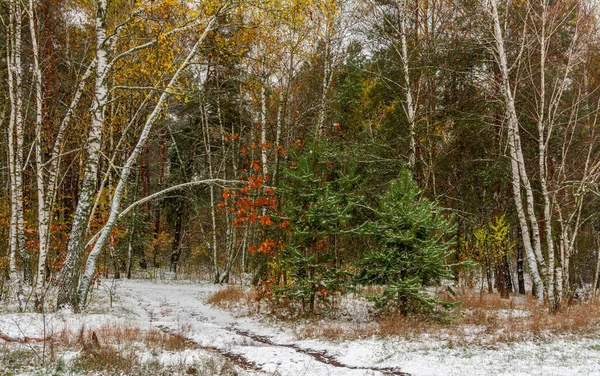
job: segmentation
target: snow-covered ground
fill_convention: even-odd
[[[60,331],[63,327],[77,328],[83,325],[91,329],[108,321],[145,328],[156,328],[165,332],[180,333],[199,345],[200,349],[181,351],[175,355],[167,353],[159,354],[158,361],[164,364],[194,361],[212,352],[236,362],[239,374],[294,375],[380,375],[391,374],[436,375],[600,375],[600,335],[593,338],[570,338],[554,336],[541,341],[530,341],[499,344],[490,347],[456,345],[450,340],[432,339],[425,335],[409,340],[391,336],[347,341],[333,341],[322,339],[299,340],[291,329],[250,317],[236,317],[205,302],[216,290],[215,285],[207,283],[161,282],[142,280],[123,280],[118,283],[116,290],[118,301],[110,312],[94,314],[73,314],[57,313],[45,318],[35,314],[8,314],[0,316],[0,331],[11,336],[43,336],[45,322],[46,333]]]

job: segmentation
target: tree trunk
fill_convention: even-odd
[[[95,193],[102,134],[104,126],[105,114],[105,109],[108,99],[108,90],[106,77],[108,60],[108,46],[106,42],[106,26],[107,0],[97,0],[96,5],[96,78],[92,111],[92,120],[87,140],[87,156],[82,184],[73,218],[72,227],[68,243],[67,254],[59,280],[59,288],[56,305],[57,309],[71,308],[75,311],[79,310],[77,295],[78,283],[85,250],[84,244],[90,212]]]
[[[542,0],[542,4],[541,26],[539,38],[540,42],[540,87],[538,117],[538,163],[542,193],[544,201],[544,221],[548,251],[548,266],[545,277],[546,281],[549,307],[551,311],[555,311],[554,302],[554,256],[553,243],[551,229],[551,221],[550,202],[547,187],[546,177],[545,134],[545,101],[546,93],[545,72],[546,54],[547,50],[546,29],[547,5],[545,0]]]
[[[507,273],[507,268],[503,259],[497,267],[497,271],[498,279],[497,283],[498,285],[498,289],[500,293],[501,299],[509,299],[509,289],[508,285],[509,277],[509,273]]]
[[[505,103],[509,133],[508,137],[511,162],[513,195],[521,229],[521,234],[532,278],[538,293],[538,301],[542,301],[544,297],[544,289],[543,282],[538,269],[538,262],[542,263],[541,251],[539,239],[539,229],[537,232],[537,223],[533,209],[533,199],[531,188],[524,168],[524,164],[519,135],[519,127],[509,75],[507,59],[497,6],[497,0],[490,0],[493,23],[497,57],[502,78],[501,88]],[[529,218],[532,229],[533,242],[530,237],[528,220],[524,209],[521,194],[521,182],[525,185]]]
[[[315,139],[318,139],[324,132],[324,126],[326,115],[326,110],[328,89],[330,85],[330,69],[331,71],[330,62],[331,38],[330,32],[332,32],[328,26],[326,33],[325,40],[325,52],[323,56],[323,73],[320,102],[319,103],[319,110],[315,130]]]
[[[215,22],[215,18],[211,17],[202,36],[196,42],[187,56],[185,60],[179,67],[172,77],[159,99],[152,112],[147,119],[141,133],[135,146],[122,169],[117,185],[115,189],[110,207],[110,212],[109,217],[87,259],[85,271],[78,286],[77,297],[79,304],[85,304],[87,298],[87,294],[95,273],[97,259],[119,217],[122,196],[127,185],[131,171],[139,156],[144,148],[153,125],[157,119],[169,94],[169,90],[174,86],[182,72],[189,65],[191,60],[196,54],[199,47],[202,43]]]
[[[175,230],[173,242],[173,247],[171,255],[171,263],[170,267],[171,271],[177,275],[177,268],[181,252],[182,241],[183,237],[183,225],[185,213],[185,208],[182,204],[177,211],[177,217],[175,226]]]
[[[37,40],[37,30],[35,21],[33,0],[29,0],[29,24],[32,46],[33,63],[36,109],[35,132],[35,157],[38,212],[38,240],[39,244],[38,263],[35,287],[35,307],[38,312],[43,311],[44,289],[46,278],[46,260],[48,255],[50,215],[50,207],[46,204],[47,199],[45,185],[43,161],[42,139],[43,106],[42,87],[42,74],[39,62],[39,48]]]
[[[598,246],[599,244],[598,237],[599,236],[595,234],[595,244],[597,249],[598,249],[597,253],[597,257],[595,270],[594,275],[594,279],[592,287],[592,297],[593,301],[596,297],[596,294],[598,289],[598,285],[600,269],[600,250]]]
[[[21,30],[22,16],[19,2],[9,2],[9,19],[7,45],[8,80],[9,90],[10,114],[8,133],[8,138],[10,189],[10,204],[11,208],[10,231],[10,256],[9,265],[11,284],[11,288],[16,296],[21,310],[25,310],[26,302],[23,292],[23,276],[19,273],[17,265],[17,254],[23,258],[20,235],[19,224],[23,221],[19,219],[22,208],[22,184],[20,176],[22,176],[22,141],[18,141],[19,136],[22,136],[22,90],[21,86],[22,80],[22,71],[20,67],[21,45]],[[27,265],[23,261],[23,268],[26,269]],[[21,152],[21,159],[17,156]]]
[[[520,241],[518,241],[517,244],[517,270],[518,290],[519,294],[525,295],[526,294],[524,277],[524,271],[523,252],[523,248]]]
[[[406,35],[407,31],[406,21],[407,17],[406,1],[403,1],[400,11],[400,23],[401,45],[404,86],[404,92],[406,99],[406,113],[409,125],[410,140],[410,146],[408,162],[408,166],[414,174],[416,176],[416,116],[411,87],[410,75],[409,70],[410,66],[408,56],[408,51]]]

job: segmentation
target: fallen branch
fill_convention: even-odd
[[[20,343],[39,342],[43,342],[47,341],[51,339],[51,335],[44,338],[32,337],[30,337],[26,336],[22,338],[12,337],[7,335],[0,331],[0,339],[6,342]]]

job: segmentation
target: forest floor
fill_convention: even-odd
[[[0,375],[89,375],[171,375],[175,374],[220,375],[496,375],[600,375],[600,331],[593,318],[598,312],[598,306],[581,306],[552,317],[538,312],[524,299],[498,303],[481,299],[468,298],[452,323],[428,323],[420,319],[389,318],[377,321],[365,301],[349,296],[338,302],[340,315],[307,320],[276,318],[262,306],[262,314],[254,299],[244,290],[218,287],[213,284],[178,281],[122,280],[113,285],[97,288],[85,314],[63,312],[44,314],[22,313],[0,313],[0,333],[10,340],[0,340]]]

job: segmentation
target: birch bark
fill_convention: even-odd
[[[261,154],[262,170],[263,178],[266,179],[268,174],[268,169],[267,162],[268,164],[267,145],[266,118],[267,106],[266,83],[266,79],[263,79],[261,86],[261,133],[260,146]]]
[[[330,31],[329,27],[326,34],[325,47],[325,51],[323,65],[323,75],[320,101],[319,106],[319,112],[316,125],[315,132],[315,138],[317,139],[323,134],[324,130],[324,125],[326,114],[326,103],[327,99],[328,89],[330,85],[330,71],[331,69],[330,64],[331,38]]]
[[[91,206],[95,193],[102,134],[105,117],[105,109],[108,98],[108,90],[106,76],[108,57],[107,31],[106,30],[107,0],[97,0],[95,25],[96,29],[96,77],[92,110],[92,120],[87,139],[87,157],[82,184],[76,207],[67,249],[67,254],[60,277],[56,308],[60,309],[71,308],[75,311],[79,310],[77,295],[80,271],[84,255],[84,243]]]
[[[549,45],[546,34],[546,26],[548,13],[546,0],[542,0],[541,31],[539,36],[540,44],[540,88],[538,118],[538,149],[539,155],[538,163],[540,182],[544,204],[544,227],[546,239],[548,258],[548,266],[546,272],[546,281],[549,306],[551,311],[557,311],[559,304],[555,297],[555,283],[554,278],[555,260],[554,241],[552,231],[552,218],[551,205],[546,176],[547,176],[546,137],[545,113],[546,99],[546,58]],[[551,136],[548,131],[548,138]]]
[[[43,308],[43,302],[44,288],[46,277],[46,263],[48,242],[49,214],[49,208],[46,207],[46,197],[43,165],[42,136],[43,108],[42,85],[42,75],[39,60],[39,48],[37,40],[37,32],[34,9],[33,0],[29,0],[29,27],[31,36],[35,94],[36,109],[35,128],[35,158],[38,213],[38,240],[39,244],[38,263],[35,285],[35,304],[36,310],[41,311]]]
[[[10,228],[10,254],[9,267],[11,283],[11,288],[17,299],[21,311],[26,310],[26,301],[23,291],[23,274],[19,273],[17,262],[17,255],[23,259],[23,269],[26,270],[28,266],[25,257],[23,244],[23,233],[22,204],[22,142],[22,70],[20,66],[21,62],[21,33],[22,15],[19,1],[10,1],[9,6],[9,19],[7,45],[7,59],[10,113],[8,132],[8,156],[10,183],[10,205],[11,209]]]
[[[178,80],[183,70],[187,68],[216,21],[216,17],[211,17],[202,35],[196,42],[182,64],[178,68],[165,88],[152,112],[146,121],[136,144],[123,167],[111,201],[109,217],[87,259],[85,270],[78,287],[77,298],[79,304],[85,304],[88,292],[96,270],[96,265],[97,259],[106,243],[112,230],[117,222],[120,210],[122,196],[126,188],[131,171],[147,141],[153,126],[162,110],[165,102],[172,88]]]
[[[13,55],[14,62],[13,66],[14,74],[15,96],[15,142],[16,146],[15,151],[14,171],[15,191],[16,229],[17,235],[18,251],[23,263],[23,273],[24,283],[29,283],[31,280],[31,275],[29,255],[25,245],[23,186],[24,152],[24,132],[23,97],[22,35],[23,11],[21,1],[14,1],[14,19],[15,21]]]
[[[538,300],[543,302],[544,294],[544,285],[538,267],[538,262],[543,260],[539,238],[539,229],[536,233],[537,221],[533,212],[533,198],[530,186],[524,166],[524,161],[521,148],[519,133],[519,127],[510,80],[507,59],[504,46],[504,42],[497,5],[497,0],[490,0],[491,7],[490,12],[492,17],[496,50],[496,55],[501,73],[501,90],[504,97],[509,134],[508,138],[511,162],[513,193],[524,247],[529,266],[530,272],[538,294]],[[529,234],[530,229],[523,205],[521,193],[521,183],[525,185],[527,199],[529,219],[531,221],[533,242]]]
[[[538,141],[538,165],[542,198],[543,202],[544,226],[548,264],[544,274],[547,290],[549,308],[552,313],[560,308],[563,292],[563,270],[561,266],[564,261],[564,252],[558,252],[558,263],[556,258],[555,241],[552,227],[554,202],[555,197],[550,193],[548,178],[548,160],[547,149],[554,129],[559,126],[559,109],[562,97],[568,85],[569,78],[573,68],[577,62],[577,55],[579,40],[578,34],[579,22],[575,23],[575,30],[567,54],[567,61],[562,78],[556,79],[551,91],[547,90],[547,82],[546,78],[548,55],[552,38],[556,31],[555,24],[562,21],[554,18],[549,9],[549,1],[541,0],[541,13],[538,18],[542,23],[536,36],[539,41],[540,65],[540,84],[537,115]],[[588,179],[588,175],[590,156],[588,152],[583,175],[582,182]],[[572,119],[578,106],[574,105],[570,116]],[[565,166],[567,162],[564,158],[560,166]],[[567,123],[567,131],[572,120]],[[570,248],[561,247],[561,251]],[[560,238],[565,239],[565,233]]]
[[[409,65],[408,51],[406,33],[407,35],[407,28],[406,23],[407,17],[406,0],[401,2],[399,11],[400,21],[401,47],[403,77],[404,81],[404,92],[406,100],[406,104],[407,118],[409,125],[410,148],[408,162],[409,169],[415,173],[416,159],[416,129],[415,108],[412,95]]]
[[[216,233],[217,229],[216,221],[215,196],[214,187],[210,186],[209,190],[210,196],[210,204],[211,208],[210,212],[211,216],[212,234],[211,238],[212,242],[207,241],[212,249],[214,276],[215,283],[220,283],[221,275],[218,260],[219,253]],[[201,106],[201,111],[202,120],[201,118],[203,136],[208,168],[208,173],[209,179],[213,179],[214,177],[212,155],[210,144],[209,123],[206,109],[204,103]]]

